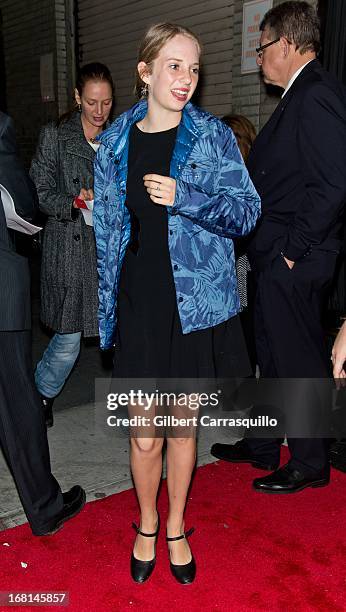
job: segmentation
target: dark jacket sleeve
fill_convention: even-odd
[[[30,170],[30,175],[34,182],[38,193],[40,210],[46,215],[61,220],[74,220],[79,211],[72,208],[73,199],[76,194],[62,193],[59,189],[58,183],[59,161],[58,157],[59,155],[57,127],[52,123],[42,128],[40,134],[39,141],[35,157],[33,158]]]
[[[0,120],[0,184],[4,186],[13,198],[16,212],[21,217],[30,222],[34,221],[36,215],[38,211],[38,202],[35,187],[19,158],[17,152],[15,136],[15,132],[12,121],[7,115],[1,113]]]
[[[304,180],[305,190],[304,200],[289,227],[288,237],[284,252],[285,256],[291,260],[295,261],[304,255],[310,246],[318,245],[325,240],[336,224],[346,202],[346,122],[344,101],[328,86],[321,82],[308,90],[302,104],[298,128],[299,140],[299,156]]]

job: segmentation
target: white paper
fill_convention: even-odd
[[[11,195],[4,186],[0,184],[0,190],[1,198],[4,209],[6,220],[7,227],[16,231],[26,234],[32,235],[40,231],[43,228],[34,225],[20,217],[16,212],[13,199]]]
[[[93,212],[94,200],[85,200],[85,204],[87,205],[88,209],[89,210],[84,209],[80,209],[83,215],[86,224],[90,226],[93,226],[93,216],[92,218]]]

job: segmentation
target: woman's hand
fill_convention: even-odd
[[[148,174],[143,177],[145,187],[152,201],[158,204],[169,206],[173,206],[175,198],[176,192],[176,182],[173,178],[156,174]]]
[[[89,201],[94,199],[94,194],[93,189],[86,189],[82,188],[78,197],[83,200],[85,201]]]
[[[85,201],[89,201],[94,199],[94,194],[93,189],[88,189],[82,188],[78,196],[77,197],[82,200]],[[75,202],[73,202],[73,206],[74,208],[78,208],[78,207]]]

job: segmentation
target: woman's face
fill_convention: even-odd
[[[81,105],[81,110],[82,116],[86,122],[97,128],[101,128],[108,118],[112,107],[112,92],[110,84],[106,81],[95,81],[91,80],[86,82],[80,97],[77,89],[75,92],[76,103]]]
[[[158,109],[175,112],[181,112],[184,107],[191,98],[197,86],[199,75],[199,64],[200,52],[199,47],[196,41],[185,35],[177,35],[162,47],[158,56],[153,62],[151,73],[143,74],[147,66],[143,61],[138,64],[138,69],[143,81],[149,85],[148,103],[153,107]]]

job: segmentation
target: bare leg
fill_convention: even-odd
[[[141,513],[140,529],[146,533],[152,533],[156,531],[158,518],[156,507],[157,495],[162,473],[162,452],[163,438],[131,438],[130,464]],[[134,554],[135,558],[143,561],[148,561],[154,558],[154,548],[155,538],[146,538],[138,534],[134,546]]]
[[[180,535],[184,532],[184,510],[189,486],[196,459],[196,437],[176,438],[171,437],[167,439],[167,481],[169,500],[169,511],[167,523],[167,537],[174,537]],[[191,553],[186,538],[176,542],[170,542],[169,546],[171,562],[176,565],[185,565],[191,561]]]

